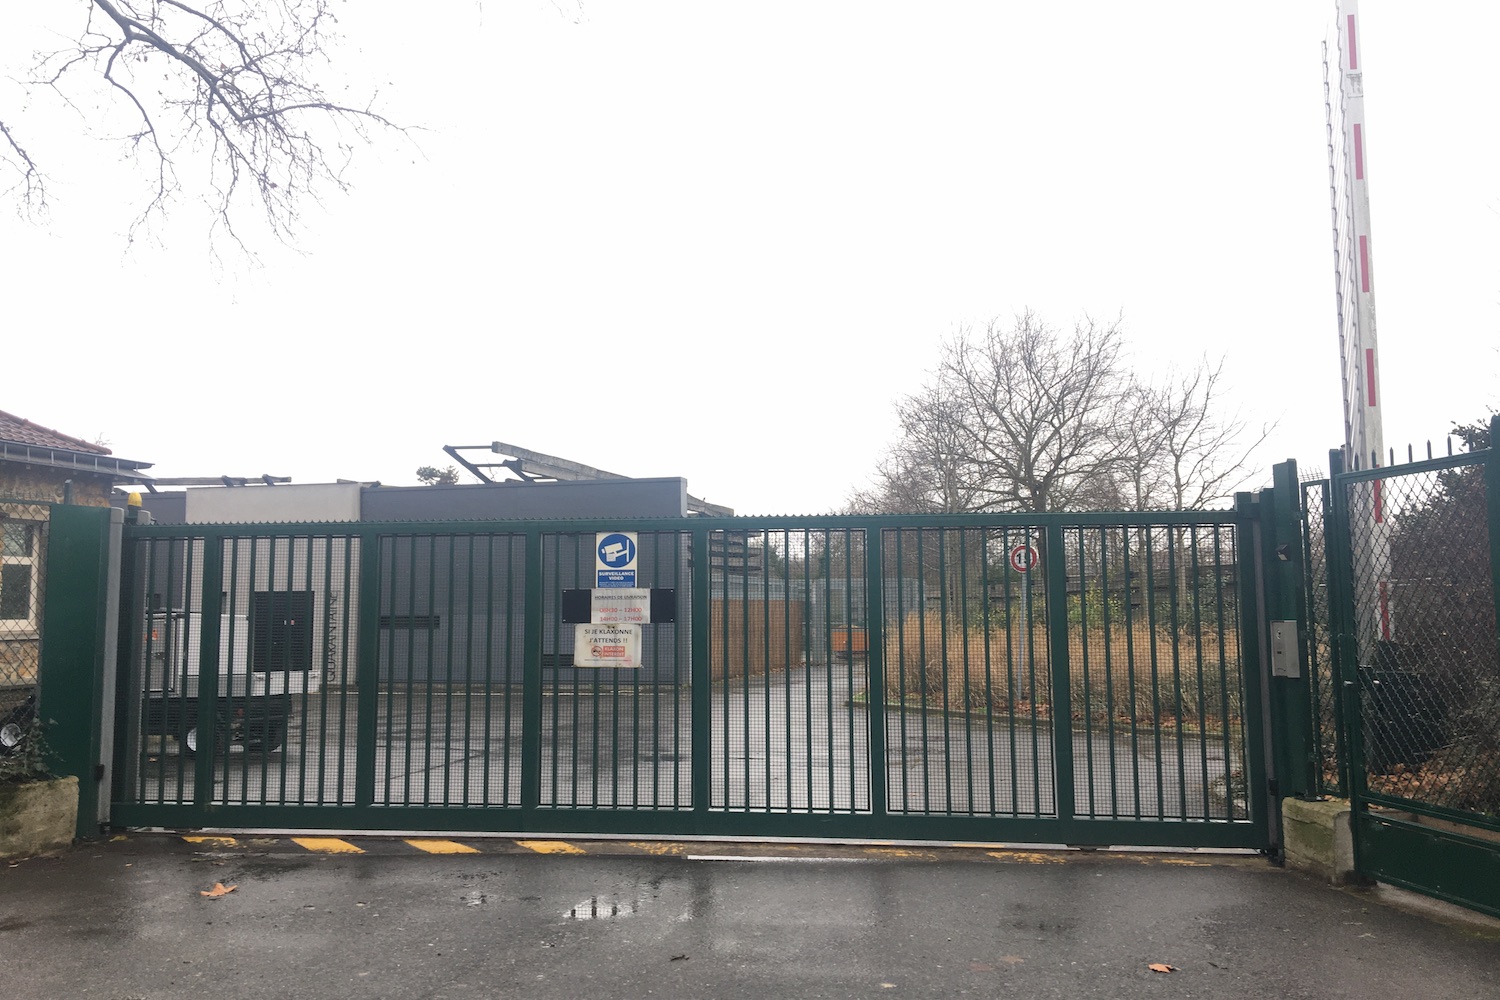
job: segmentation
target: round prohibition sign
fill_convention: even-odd
[[[1009,563],[1016,572],[1024,574],[1036,565],[1039,555],[1036,548],[1029,544],[1018,544],[1011,549],[1009,557]]]

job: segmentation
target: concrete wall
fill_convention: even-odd
[[[186,492],[185,521],[191,524],[360,521],[361,486],[355,482],[334,484],[308,484],[267,487],[215,487],[190,489]]]
[[[362,499],[361,519],[365,521],[556,519],[597,518],[683,517],[687,515],[687,481],[679,478],[600,480],[572,482],[365,488]]]

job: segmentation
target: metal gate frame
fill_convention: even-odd
[[[1261,594],[1262,547],[1270,543],[1261,523],[1270,515],[1250,494],[1241,494],[1233,511],[1127,514],[839,516],[584,521],[125,526],[118,704],[111,823],[129,827],[200,827],[525,832],[925,840],[1275,849],[1268,780]],[[1045,727],[1054,769],[1050,794],[1054,809],[921,809],[903,813],[889,799],[893,769],[908,766],[886,745],[893,713],[907,713],[885,688],[896,625],[885,618],[904,598],[887,590],[891,561],[903,538],[947,539],[930,546],[959,554],[968,538],[983,540],[987,532],[1033,532],[1043,557],[1047,677],[1054,718],[1086,721]],[[863,615],[869,637],[862,676],[850,659],[847,671],[864,684],[863,720],[852,747],[863,749],[869,799],[857,808],[714,807],[714,741],[729,738],[713,729],[714,693],[730,681],[716,679],[722,643],[716,647],[712,627],[713,573],[691,572],[701,552],[703,565],[713,565],[714,539],[803,532],[859,537],[862,564],[843,567],[854,593],[863,587]],[[689,558],[690,795],[681,808],[550,807],[543,801],[544,633],[554,595],[543,590],[551,557],[546,546],[557,546],[559,538],[592,538],[597,530],[676,534],[686,540]],[[446,539],[503,536],[524,541],[524,630],[521,655],[519,801],[480,807],[449,802],[381,805],[376,794],[376,726],[381,709],[382,560],[399,544],[418,537]],[[220,580],[246,539],[272,545],[347,538],[359,552],[349,571],[358,576],[358,625],[350,650],[357,693],[353,792],[349,804],[264,804],[215,792],[219,766],[231,759],[209,700],[213,697],[220,651],[232,649],[218,623],[231,621],[232,592],[202,581]],[[1219,636],[1228,635],[1225,622],[1237,633],[1218,659],[1225,720],[1238,711],[1237,747],[1230,747],[1230,725],[1222,726],[1225,749],[1223,783],[1226,819],[1209,816],[1209,729],[1204,721],[1192,753],[1202,755],[1205,811],[1201,817],[1168,816],[1160,786],[1155,791],[1157,816],[1142,807],[1140,776],[1136,776],[1134,816],[1122,809],[1113,762],[1107,779],[1093,772],[1096,750],[1075,762],[1075,746],[1080,740],[1106,748],[1099,760],[1113,761],[1118,739],[1136,746],[1147,731],[1133,720],[1115,721],[1116,705],[1104,706],[1107,722],[1096,727],[1088,698],[1108,700],[1119,678],[1110,674],[1109,648],[1100,674],[1091,673],[1087,616],[1101,614],[1106,637],[1111,614],[1131,616],[1131,583],[1123,606],[1101,570],[1103,593],[1090,594],[1084,550],[1101,549],[1132,531],[1145,532],[1147,550],[1165,533],[1175,569],[1166,569],[1172,610],[1191,607],[1192,621],[1172,617],[1173,640],[1186,659],[1196,649],[1198,681],[1203,681],[1206,618],[1215,613],[1212,588],[1216,585]],[[202,670],[197,710],[204,736],[195,760],[175,763],[181,796],[173,803],[143,801],[123,779],[132,772],[130,756],[169,751],[164,737],[157,744],[130,742],[140,732],[140,671],[131,658],[148,644],[140,556],[152,546],[178,544],[199,554],[194,605],[203,625],[190,640],[198,652]],[[1159,718],[1154,737],[1157,751],[1176,740],[1177,766],[1186,773],[1191,735],[1183,736],[1184,675],[1174,656],[1178,716],[1174,735]],[[1224,553],[1232,553],[1237,599],[1227,604],[1222,583],[1205,585],[1199,576],[1212,548],[1212,579],[1222,580]],[[982,612],[939,608],[939,614],[983,615],[988,629],[993,581],[988,558],[981,559],[985,592]],[[980,713],[951,711],[947,700],[940,710],[944,726]],[[1177,591],[1192,572],[1195,590],[1189,600]],[[936,602],[959,602],[945,582]],[[1081,709],[1071,704],[1081,676]],[[1213,711],[1199,685],[1200,710]],[[1070,635],[1069,608],[1080,621]],[[1079,658],[1081,674],[1070,669],[1070,658]],[[1142,592],[1156,593],[1155,576]],[[262,779],[276,769],[260,764]]]
[[[1373,510],[1390,509],[1407,479],[1460,474],[1466,469],[1480,469],[1484,485],[1491,602],[1500,604],[1500,470],[1500,415],[1490,421],[1490,449],[1381,467],[1344,470],[1342,452],[1330,453],[1330,503],[1326,525],[1331,644],[1337,662],[1346,784],[1350,802],[1356,870],[1364,878],[1386,882],[1500,917],[1500,815],[1445,805],[1451,789],[1425,786],[1419,770],[1403,762],[1373,760],[1404,752],[1420,758],[1433,749],[1411,745],[1424,725],[1419,700],[1378,692],[1382,680],[1411,676],[1413,683],[1431,684],[1432,669],[1419,649],[1409,664],[1381,638],[1382,621],[1394,619],[1396,627],[1415,631],[1414,622],[1404,620],[1399,588],[1405,581],[1385,578],[1397,569],[1393,556],[1361,536]],[[1464,669],[1492,692],[1500,687],[1500,657],[1495,662],[1437,665]],[[1500,759],[1479,749],[1470,762],[1492,782]],[[1445,691],[1445,696],[1458,700],[1482,697],[1482,690]],[[1442,737],[1451,749],[1470,736],[1449,732]],[[1413,777],[1408,786],[1392,785],[1392,772]],[[1480,623],[1500,636],[1500,611],[1497,607],[1494,622]],[[1472,548],[1476,537],[1454,538],[1458,547]],[[1372,787],[1372,777],[1380,777],[1383,788]],[[1500,727],[1500,718],[1491,718],[1487,725]]]

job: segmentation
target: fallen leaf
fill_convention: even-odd
[[[673,962],[689,959],[686,954],[681,954],[679,955],[675,955],[671,957],[670,961]]]
[[[977,962],[971,962],[969,965],[969,970],[975,972],[989,972],[994,971],[994,966],[987,963]]]
[[[1176,971],[1176,967],[1165,963],[1152,963],[1148,966],[1151,971],[1157,973],[1170,973]]]
[[[1006,955],[1001,957],[1000,961],[1009,964],[1019,964],[1024,962],[1024,959],[1019,956],[1011,955]]]
[[[891,989],[896,988],[896,984],[883,982],[879,984],[881,988]]]
[[[221,882],[216,882],[212,889],[200,891],[200,895],[210,898],[218,898],[236,890],[238,886],[226,886]]]

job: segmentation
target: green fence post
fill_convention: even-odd
[[[1282,840],[1280,812],[1268,805],[1270,794],[1267,771],[1272,767],[1272,752],[1267,747],[1267,740],[1271,737],[1269,717],[1271,697],[1261,639],[1262,623],[1265,619],[1264,594],[1261,582],[1262,529],[1260,507],[1252,492],[1235,493],[1236,529],[1236,584],[1238,592],[1241,677],[1244,693],[1245,777],[1250,817],[1260,819],[1265,836],[1261,846],[1266,849],[1277,849]]]
[[[1489,428],[1488,452],[1485,456],[1485,473],[1488,526],[1490,545],[1490,565],[1492,580],[1492,597],[1495,608],[1497,634],[1500,634],[1500,413],[1492,416]]]
[[[221,744],[230,740],[229,719],[220,714],[219,691],[222,614],[223,562],[223,538],[211,535],[204,540],[201,583],[197,707],[198,748],[194,763],[194,805],[202,812],[212,807],[215,765],[222,751]],[[184,585],[191,589],[192,581],[186,580]],[[192,606],[189,592],[188,607]]]
[[[872,815],[877,818],[885,816],[887,811],[887,762],[885,744],[885,702],[883,594],[884,574],[882,548],[882,532],[878,526],[866,529],[865,547],[866,555],[865,577],[867,590],[866,635],[867,701],[870,802]],[[854,656],[851,641],[850,657]]]
[[[543,534],[539,528],[529,528],[525,533],[522,720],[521,795],[522,823],[526,827],[535,822],[541,799],[542,750],[543,678],[542,665],[545,597],[543,586]]]
[[[1267,628],[1276,622],[1295,622],[1289,666],[1294,667],[1296,673],[1270,677],[1279,798],[1312,796],[1318,787],[1316,746],[1314,740],[1306,649],[1307,629],[1303,583],[1299,485],[1295,460],[1274,465],[1269,503],[1262,502],[1262,521],[1265,541],[1265,577]]]
[[[712,726],[710,644],[711,614],[711,560],[709,530],[696,525],[691,531],[691,577],[690,693],[691,699],[690,726],[690,757],[691,805],[700,829],[707,819],[711,793]]]
[[[355,802],[358,808],[370,807],[375,801],[379,698],[379,659],[381,592],[381,558],[382,536],[372,531],[364,531],[359,534],[358,593],[355,676],[357,689]]]
[[[110,514],[108,508],[52,505],[47,539],[45,600],[38,676],[41,714],[51,752],[50,767],[58,776],[77,776],[79,783],[79,805],[75,834],[81,838],[99,834],[98,787],[105,777],[100,754],[105,675],[104,664],[107,621],[107,596],[115,575],[108,559]]]
[[[1073,832],[1075,812],[1074,749],[1071,713],[1071,670],[1070,666],[1065,537],[1063,527],[1054,521],[1044,527],[1045,549],[1044,556],[1049,652],[1051,671],[1054,754],[1055,805],[1061,831],[1067,843],[1077,842]]]
[[[1348,487],[1344,480],[1343,451],[1334,448],[1329,455],[1329,515],[1325,527],[1329,580],[1329,626],[1334,645],[1336,683],[1341,704],[1346,777],[1345,792],[1351,802],[1351,821],[1354,826],[1353,851],[1356,871],[1362,870],[1362,850],[1358,827],[1366,790],[1363,760],[1362,708],[1359,687],[1358,645],[1355,639],[1353,600],[1353,558],[1349,526]]]

